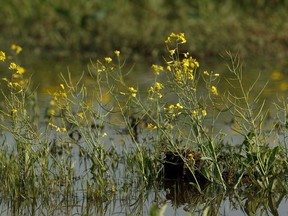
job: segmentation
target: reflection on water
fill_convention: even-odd
[[[24,202],[1,202],[0,208],[1,210],[1,215],[101,215],[105,216],[116,215],[148,215],[152,206],[155,205],[160,208],[165,205],[168,206],[164,215],[189,215],[190,212],[194,215],[227,215],[231,216],[252,215],[287,215],[287,198],[284,193],[270,193],[263,191],[256,191],[252,188],[244,188],[236,193],[232,191],[225,193],[218,188],[212,185],[208,185],[201,195],[192,185],[187,182],[175,181],[163,181],[160,186],[152,187],[148,190],[143,189],[141,185],[136,184],[130,187],[117,192],[108,199],[99,198],[95,199],[84,198],[82,189],[76,185],[74,190],[63,196],[54,196],[52,193],[48,202],[41,200],[27,200]]]
[[[56,61],[47,59],[45,60],[39,60],[39,59],[35,62],[30,62],[26,67],[28,73],[31,77],[33,87],[36,88],[39,96],[39,102],[47,106],[47,101],[52,93],[56,91],[59,86],[59,84],[63,82],[60,77],[60,73],[67,77],[70,72],[72,79],[76,82],[81,78],[83,79],[86,85],[92,87],[96,85],[95,81],[91,80],[89,74],[89,66],[91,65],[91,61],[95,64],[97,59],[80,59],[72,60],[68,59]],[[150,65],[147,65],[142,62],[138,63],[140,64],[126,62],[123,69],[125,72],[129,72],[129,76],[125,77],[125,82],[130,83],[143,89],[147,88],[149,83],[153,82],[153,74]]]
[[[32,82],[41,96],[39,99],[43,102],[43,97],[54,91],[56,87],[58,87],[61,82],[59,75],[61,73],[66,76],[69,70],[75,80],[79,79],[83,73],[88,75],[88,65],[92,62],[97,60],[95,59],[79,59],[50,60],[48,59],[44,60],[38,59],[34,61],[26,60],[27,62],[26,68],[28,73],[32,76]],[[285,95],[288,89],[288,72],[285,65],[287,63],[281,59],[272,59],[268,60],[256,59],[251,60],[249,59],[243,63],[243,83],[248,87],[253,84],[254,81],[258,79],[255,91],[261,89],[268,82],[267,86],[263,92],[263,97],[271,101],[271,97]],[[129,71],[131,70],[130,74],[125,81],[138,86],[144,90],[153,80],[153,73],[150,65],[142,61],[134,63],[128,63],[127,60],[124,70]],[[220,74],[222,82],[219,83],[219,89],[220,93],[232,88],[230,88],[225,80],[230,77],[227,65],[231,62],[219,57],[212,59],[207,59],[199,60],[200,64],[199,72],[203,72],[205,70]],[[89,84],[89,76],[84,76],[85,81]]]

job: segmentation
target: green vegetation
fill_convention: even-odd
[[[2,38],[0,43],[7,45],[7,41],[16,42],[32,48],[46,56],[48,51],[55,51],[56,55],[70,55],[72,50],[79,51],[106,53],[112,50],[121,49],[125,56],[132,55],[139,55],[158,57],[158,53],[164,53],[162,42],[165,36],[172,32],[184,32],[192,40],[192,52],[200,56],[209,56],[221,53],[225,50],[239,50],[242,56],[263,53],[268,53],[272,56],[281,56],[287,49],[287,26],[286,22],[288,2],[284,0],[230,1],[226,0],[216,1],[199,0],[191,1],[184,0],[175,2],[170,0],[136,1],[119,0],[111,2],[98,0],[59,1],[28,0],[21,4],[16,0],[2,2],[0,12],[5,19],[0,19],[1,34]],[[182,49],[191,50],[191,48],[185,47]]]
[[[115,211],[117,200],[127,212],[139,215],[145,214],[144,204],[149,198],[149,191],[155,192],[155,206],[162,206],[163,198],[158,190],[164,189],[174,205],[178,206],[187,202],[191,204],[186,210],[191,213],[199,211],[206,215],[217,214],[224,198],[228,196],[240,209],[245,205],[245,213],[255,213],[259,211],[275,212],[283,198],[287,193],[288,184],[287,179],[288,168],[287,157],[287,102],[285,98],[275,101],[273,118],[268,110],[264,109],[265,101],[260,97],[265,87],[257,89],[257,80],[250,84],[249,88],[244,88],[242,68],[238,57],[227,52],[230,62],[230,77],[225,80],[231,87],[224,92],[220,91],[218,87],[221,74],[208,71],[199,71],[200,63],[187,52],[182,53],[182,46],[186,46],[186,38],[184,33],[176,34],[172,32],[165,41],[167,52],[163,65],[153,64],[154,80],[150,87],[143,92],[138,86],[129,84],[125,81],[129,73],[125,72],[120,51],[114,51],[113,57],[106,57],[102,60],[92,61],[89,67],[89,74],[84,74],[80,80],[75,81],[73,77],[60,75],[62,82],[57,91],[51,93],[51,99],[44,115],[39,110],[36,91],[31,90],[30,80],[25,77],[25,69],[17,63],[18,55],[23,49],[16,45],[11,45],[12,53],[0,51],[1,64],[12,77],[2,77],[1,87],[4,98],[1,108],[2,143],[0,153],[1,199],[12,202],[12,209],[23,206],[33,212],[46,211],[52,213],[63,210],[54,203],[70,202],[78,204],[77,197],[82,197],[82,211],[87,210],[87,215],[94,211],[100,214],[108,214]],[[231,128],[241,138],[231,143],[231,134],[216,130],[215,126],[226,113],[232,115]],[[150,215],[163,215],[166,205],[159,211],[152,205]],[[238,197],[248,197],[246,204]],[[193,199],[188,193],[197,194],[197,199]],[[173,192],[168,183],[173,180]],[[233,88],[241,89],[235,95]],[[264,202],[262,197],[266,197],[270,201]],[[250,196],[256,199],[250,203]],[[84,78],[89,75],[89,80]]]

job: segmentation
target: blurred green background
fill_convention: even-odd
[[[204,57],[216,55],[226,50],[237,51],[244,57],[259,55],[284,56],[288,46],[288,17],[287,13],[288,5],[288,0],[240,0],[236,1],[226,0],[125,0],[113,0],[109,1],[99,0],[27,0],[23,1],[15,0],[1,1],[0,13],[2,18],[0,22],[1,35],[0,42],[1,46],[8,46],[12,43],[17,43],[37,54],[53,56],[66,56],[79,54],[84,55],[91,53],[95,53],[108,55],[116,49],[121,50],[126,56],[153,58],[159,57],[165,50],[163,42],[171,32],[184,32],[190,43],[188,50],[193,51],[195,57]]]

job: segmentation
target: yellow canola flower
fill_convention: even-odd
[[[160,98],[164,97],[163,96],[163,94],[159,93],[157,93],[157,96]]]
[[[17,65],[16,69],[16,73],[21,75],[21,74],[25,73],[25,69],[22,67],[18,65]]]
[[[153,125],[152,123],[148,123],[147,128],[150,129],[157,129],[157,126]]]
[[[189,52],[185,52],[187,53],[183,53],[183,54],[186,59],[189,55]]]
[[[13,62],[11,62],[8,68],[8,69],[12,70],[17,68],[17,64]]]
[[[175,107],[172,103],[171,106],[170,104],[168,108],[163,108],[166,110],[170,110],[175,108]]]
[[[178,103],[174,105],[172,104],[165,108],[164,107],[164,111],[168,112],[168,113],[172,114],[173,117],[177,116],[175,115],[179,115],[183,112],[179,111],[183,109],[183,106],[179,103]]]
[[[108,57],[105,57],[105,61],[109,64],[111,61],[112,63],[112,58]]]
[[[162,98],[163,96],[159,91],[165,87],[161,84],[162,83],[156,82],[154,83],[154,87],[150,86],[149,90],[148,88],[148,92],[150,95],[157,94],[155,95],[159,98]],[[153,99],[153,97],[148,98],[151,99]]]
[[[181,109],[183,109],[183,107],[184,106],[180,105],[179,101],[176,105],[176,108]]]
[[[215,86],[211,86],[211,90],[210,88],[211,93],[217,96],[219,95],[218,92],[217,88]]]
[[[172,70],[170,65],[168,65],[167,68],[168,71],[171,71]]]
[[[279,89],[282,91],[287,91],[288,89],[288,82],[282,81],[279,85]]]
[[[179,39],[181,43],[186,43],[186,39],[184,33],[180,33],[179,35],[178,33],[178,39]]]
[[[158,90],[160,90],[164,88],[163,84],[159,83],[160,82],[155,82],[154,84],[154,88]]]
[[[55,106],[56,104],[55,100],[52,99],[50,102],[50,106]]]
[[[175,127],[171,124],[168,124],[167,128],[171,130]]]
[[[174,38],[176,42],[182,44],[186,43],[187,42],[185,36],[185,34],[183,33],[176,34],[172,32],[166,40],[165,43],[171,43],[171,42]]]
[[[154,70],[154,74],[156,75],[159,75],[162,70],[163,72],[163,66],[158,65],[154,64],[150,67]]]
[[[19,46],[15,44],[12,44],[11,47],[12,51],[13,50],[18,54],[22,51],[22,47]]]
[[[137,89],[136,91],[133,87],[129,87],[128,89],[132,94],[131,93],[132,97],[136,97]]]
[[[118,58],[120,55],[120,51],[119,50],[115,50],[114,53]]]
[[[207,114],[206,110],[203,110],[201,111],[203,116],[205,117]]]
[[[1,51],[0,52],[0,61],[5,61],[6,57],[6,56],[5,52]]]
[[[281,71],[277,70],[274,70],[271,74],[271,79],[274,80],[279,80],[283,79],[284,75]]]
[[[13,85],[11,86],[16,88],[17,87],[21,87],[21,86],[18,82],[14,82],[11,84]]]
[[[155,92],[153,87],[151,85],[148,90],[149,95],[150,94],[153,94]]]
[[[81,119],[83,120],[84,118],[84,114],[85,113],[81,112],[77,114],[80,118]]]
[[[24,73],[25,71],[26,70],[22,67],[18,65],[14,62],[11,62],[8,68],[10,70],[16,70],[16,74],[19,74],[20,75]]]
[[[67,94],[65,92],[61,92],[60,94],[63,98],[67,98]]]
[[[68,131],[67,130],[65,127],[63,127],[61,128],[54,124],[50,122],[49,125],[50,127],[56,129],[56,132],[60,132],[58,133],[63,132],[63,133]]]
[[[12,82],[8,82],[8,87],[13,87],[13,83]]]
[[[175,54],[176,50],[177,49],[171,49],[173,50],[169,50],[170,55],[173,56]]]
[[[208,71],[204,71],[204,75],[210,76],[208,75],[210,75]]]
[[[197,60],[192,58],[193,57],[188,57],[190,58],[184,58],[182,61],[183,66],[187,68],[192,68],[190,69],[198,68],[200,66],[198,61]]]
[[[57,126],[50,122],[49,121],[49,126],[53,128],[57,128]]]
[[[116,190],[115,186],[112,186],[111,191],[113,193],[117,192],[116,191]]]
[[[129,91],[133,93],[137,93],[137,90],[136,90],[132,87],[127,88],[129,89]]]
[[[189,161],[190,160],[194,160],[194,157],[192,153],[189,153],[188,156]]]
[[[56,112],[54,109],[50,109],[49,112],[49,113],[51,116],[55,116]]]

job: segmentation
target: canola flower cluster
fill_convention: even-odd
[[[188,81],[189,82],[193,81],[195,77],[194,74],[197,68],[199,68],[199,63],[188,54],[190,53],[185,53],[185,58],[182,59],[182,61],[175,60],[169,61],[167,63],[167,70],[173,73],[175,81],[180,85],[186,85]]]
[[[7,86],[10,91],[11,95],[10,96],[17,99],[15,103],[13,100],[9,101],[9,110],[12,116],[16,114],[23,116],[26,116],[26,111],[25,107],[22,107],[20,102],[23,97],[25,97],[25,90],[27,90],[28,84],[28,79],[24,78],[25,69],[17,63],[16,62],[13,58],[13,56],[20,54],[22,52],[22,48],[18,45],[14,44],[12,44],[10,48],[12,52],[12,55],[7,55],[6,52],[0,50],[0,61],[4,63],[3,64],[7,65],[7,69],[12,72],[10,77],[2,77],[2,81],[6,82]]]
[[[17,55],[18,54],[21,52],[22,52],[22,47],[19,46],[15,44],[12,44],[11,47],[11,49],[15,51]]]
[[[183,44],[187,42],[186,37],[185,39],[185,34],[183,33],[175,34],[177,33],[172,32],[165,41],[166,44],[174,42],[181,44]]]
[[[176,120],[182,113],[187,114],[193,118],[199,121],[207,116],[207,111],[204,105],[199,108],[199,104],[197,104],[197,97],[196,93],[197,87],[197,83],[200,75],[197,71],[200,66],[199,62],[190,55],[189,52],[179,53],[179,44],[185,44],[187,41],[184,33],[171,33],[165,42],[167,45],[168,52],[169,54],[169,58],[166,62],[166,68],[160,65],[153,64],[151,68],[156,76],[160,75],[162,71],[166,70],[169,80],[170,86],[177,91],[188,91],[186,95],[192,95],[188,100],[192,102],[195,101],[196,104],[190,104],[195,107],[191,109],[183,104],[178,103],[170,105],[164,108],[165,115],[169,122],[172,120]],[[210,95],[219,96],[218,90],[215,84],[213,84],[219,76],[219,74],[211,72],[205,71],[203,78],[206,84],[206,87]],[[155,81],[153,85],[148,89],[148,99],[161,99],[164,93],[161,91],[164,89],[164,85],[162,83]],[[156,129],[157,127],[151,123],[147,127],[151,129]]]
[[[59,126],[54,123],[54,116],[56,116],[56,111],[58,108],[63,106],[68,98],[64,84],[60,84],[59,89],[59,90],[53,93],[52,98],[50,102],[50,109],[49,107],[48,115],[50,116],[49,123],[48,125],[52,128],[50,129],[55,129],[55,131],[60,133],[61,132],[63,133],[67,131],[66,127],[62,126]]]
[[[10,70],[14,70],[16,74],[20,74],[20,75],[24,74],[25,70],[24,68],[18,65],[14,62],[11,62],[8,68]]]
[[[56,114],[56,107],[57,107],[62,104],[61,103],[67,99],[67,95],[64,84],[60,84],[60,90],[57,91],[53,93],[53,97],[51,101],[50,100],[50,104],[49,115],[51,116],[55,116]]]
[[[53,97],[54,95],[53,100],[58,101],[62,99],[66,99],[67,97],[67,95],[64,84],[60,84],[60,89],[59,91],[54,93],[53,95]]]
[[[113,64],[113,60],[110,56],[104,58],[104,62],[102,62],[99,60],[96,61],[96,67],[95,65],[96,71],[99,75],[100,74],[104,72],[107,73],[111,72],[115,69],[115,65]],[[128,92],[118,92],[122,95],[128,95],[132,97],[132,98],[136,98],[138,91],[138,90],[131,86],[128,87]],[[118,60],[119,63],[119,59],[121,52],[119,50],[115,50],[114,53]],[[120,79],[122,79],[121,77]]]
[[[200,109],[202,110],[193,110],[192,112],[192,116],[195,117],[199,117],[199,113],[200,114],[204,117],[207,116],[207,111],[204,109]]]
[[[99,60],[97,60],[96,65],[96,67],[95,67],[97,71],[97,73],[107,72],[108,70],[112,71],[114,69],[113,60],[111,57],[105,57],[104,59],[104,63]],[[119,55],[120,57],[120,52],[119,50],[115,50],[114,53],[118,59]]]
[[[107,66],[104,64],[99,60],[98,59],[96,63],[97,65],[97,73],[99,73],[99,74],[107,71]],[[106,57],[105,60],[105,62],[109,64],[112,60],[110,57]],[[113,66],[111,69],[113,70]]]
[[[148,129],[157,129],[157,126],[151,123],[148,123],[147,126]]]
[[[208,81],[208,85],[207,87],[212,94],[216,96],[220,95],[219,94],[216,86],[215,85],[211,85],[211,82],[215,80],[218,76],[219,78],[219,74],[217,73],[212,73],[214,72],[209,73],[208,71],[204,71],[204,75],[208,76],[210,79],[209,83]]]
[[[155,75],[159,75],[161,71],[165,70],[164,69],[163,66],[158,65],[154,64],[150,67],[153,69]]]
[[[54,122],[55,118],[54,118],[57,114],[57,110],[62,107],[65,107],[68,99],[68,92],[63,83],[62,82],[59,86],[59,90],[58,90],[52,94],[52,98],[50,102],[50,107],[48,111],[48,115],[50,116],[49,121],[49,125],[51,129],[55,129],[56,132],[63,133],[67,132],[67,130],[65,126],[59,126]],[[76,115],[81,119],[85,118],[84,117],[84,113],[81,112]]]
[[[210,90],[212,94],[213,94],[217,96],[219,95],[218,92],[217,88],[215,87],[217,86],[211,86]]]
[[[167,71],[169,71],[173,73],[174,80],[175,80],[177,84],[181,85],[185,85],[189,82],[193,81],[195,77],[194,73],[195,73],[196,69],[200,66],[198,61],[190,56],[188,52],[184,53],[183,54],[184,57],[181,61],[179,58],[179,51],[178,44],[183,44],[187,42],[184,33],[174,34],[176,33],[171,33],[170,35],[165,42],[167,46],[169,53],[171,61],[166,61],[167,67]],[[175,44],[176,42],[176,48],[172,49],[168,47]]]
[[[148,97],[150,100],[154,100],[153,99],[155,95],[157,98],[162,98],[163,96],[163,94],[159,91],[163,89],[164,89],[164,85],[161,83],[156,81],[152,87],[151,85],[149,89],[148,90]]]
[[[11,56],[6,56],[6,54],[4,51],[0,51],[0,61],[7,63],[9,64],[8,69],[13,72],[11,76],[11,79],[6,77],[3,77],[2,80],[6,82],[8,87],[14,90],[16,90],[20,92],[25,88],[28,82],[28,80],[23,79],[23,74],[25,73],[25,69],[21,66],[15,62],[13,61],[13,57]],[[19,46],[15,44],[12,44],[11,46],[11,50],[17,55],[22,52],[22,47]]]
[[[157,81],[155,81],[152,87],[151,85],[148,90],[148,98],[151,100],[153,100],[155,95],[158,98],[162,98],[163,96],[164,95],[160,92],[163,88],[164,90],[164,85],[161,83]],[[151,67],[154,72],[154,73],[156,76],[160,75],[160,72],[164,71],[164,70],[163,66],[159,65],[153,64]]]
[[[6,56],[5,52],[1,51],[0,52],[0,61],[5,61],[6,60]]]
[[[179,103],[169,105],[169,106],[164,108],[164,112],[165,110],[167,114],[168,114],[173,118],[174,118],[182,114],[183,106],[178,102]]]
[[[58,132],[65,132],[68,130],[64,127],[59,127],[56,125],[50,122],[49,121],[49,125],[50,127],[55,129],[57,133]]]
[[[186,43],[186,39],[184,33],[174,34],[176,33],[171,33],[170,35],[165,42],[167,44],[170,56],[169,56],[171,60],[170,61],[166,61],[167,67],[167,71],[172,72],[173,77],[175,82],[180,86],[192,86],[193,88],[193,82],[195,79],[195,75],[197,70],[200,66],[199,62],[195,59],[190,56],[188,52],[184,53],[183,54],[184,58],[180,61],[179,55],[179,51],[178,44],[182,44]],[[208,88],[211,93],[216,96],[220,95],[219,94],[216,86],[211,84]],[[163,70],[163,67],[157,66],[152,66],[153,69],[155,74],[158,75],[159,71]],[[212,73],[211,74],[204,70],[204,74],[210,77],[214,78],[219,77],[219,74],[215,73],[216,74]],[[171,44],[175,44],[176,42],[176,48],[172,49],[169,49],[169,45]],[[194,87],[192,90],[196,90]]]
[[[128,87],[128,89],[132,97],[136,97],[138,95],[135,93],[139,92],[133,87]]]

